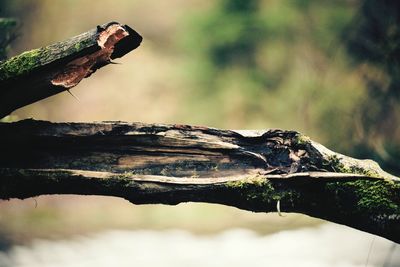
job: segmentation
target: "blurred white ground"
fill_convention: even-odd
[[[277,266],[281,267],[292,266],[322,267],[326,266],[355,267],[365,267],[370,247],[371,251],[368,267],[382,266],[386,267],[400,266],[400,247],[385,239],[377,237],[343,226],[331,223],[327,223],[317,227],[300,229],[280,232],[272,235],[260,236],[248,230],[240,229],[229,230],[216,235],[202,236],[194,235],[180,230],[158,231],[109,231],[93,235],[57,241],[35,240],[28,246],[15,246],[5,252],[0,252],[0,267],[19,266],[41,267],[52,266],[66,267],[85,266],[142,266],[185,267],[250,266],[254,267],[263,266]]]

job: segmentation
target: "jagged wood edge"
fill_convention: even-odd
[[[232,131],[182,125],[165,125],[115,122],[95,123],[53,123],[28,120],[10,124],[0,124],[0,142],[3,147],[19,144],[15,151],[17,158],[7,162],[7,156],[3,155],[0,159],[0,198],[23,198],[45,194],[87,194],[118,196],[137,204],[155,203],[170,204],[192,201],[224,204],[256,212],[275,212],[279,202],[281,212],[297,212],[339,223],[382,236],[399,243],[400,239],[400,186],[398,178],[382,171],[376,163],[368,160],[357,160],[331,151],[297,132],[276,130],[262,131]],[[154,157],[154,161],[172,160],[177,152],[180,156],[183,150],[187,151],[186,160],[192,160],[198,157],[208,157],[209,161],[217,160],[215,153],[225,158],[234,159],[236,163],[222,167],[235,169],[232,174],[224,169],[214,171],[213,167],[198,163],[207,170],[201,176],[189,175],[196,172],[191,165],[180,172],[174,169],[178,176],[172,176],[159,169],[157,176],[144,173],[134,173],[137,168],[135,160],[159,154],[163,157]],[[64,164],[63,151],[75,143],[75,148],[92,149],[101,157],[109,142],[116,146],[116,152],[121,146],[125,157],[131,157],[134,149],[134,161],[127,161],[132,164],[133,172],[127,171],[118,164],[108,163],[106,158],[102,164],[109,165],[111,171],[101,170],[105,167],[96,161],[81,169],[61,168],[58,164]],[[302,162],[309,169],[303,169],[296,165],[301,172],[290,173],[291,168],[285,167],[279,168],[261,165],[264,149],[271,140],[278,143],[276,152],[282,151],[282,145],[297,151],[307,150],[307,156],[315,158]],[[45,161],[54,156],[60,157],[55,164],[58,168],[29,168],[23,160],[17,160],[23,152],[30,153],[35,150],[26,148],[24,142],[33,138],[38,143],[42,139],[50,143],[47,149],[57,144],[62,146],[43,157]],[[248,172],[242,173],[236,165],[242,161],[247,163],[242,166]],[[74,154],[77,161],[81,161],[86,155]],[[11,162],[17,166],[7,166]],[[153,154],[147,155],[150,148]],[[37,163],[42,167],[45,163]],[[289,171],[289,173],[273,173]],[[196,145],[203,149],[197,150]],[[127,149],[126,144],[132,145]],[[218,177],[218,173],[224,174]]]
[[[63,72],[68,67],[70,63],[94,54],[103,49],[99,45],[99,36],[111,26],[118,25],[129,34],[117,42],[109,59],[119,58],[138,47],[142,41],[142,37],[138,33],[128,26],[120,24],[116,22],[110,22],[97,27],[67,40],[55,43],[48,46],[24,52],[7,60],[0,62],[0,118],[10,114],[14,110],[53,95],[70,89],[77,84],[67,86],[55,85],[52,81],[58,74]],[[107,60],[100,61],[90,66],[90,70],[86,76],[87,77],[98,69],[111,63]]]

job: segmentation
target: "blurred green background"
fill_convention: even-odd
[[[0,0],[0,16],[17,18],[18,24],[15,31],[17,35],[6,51],[9,56],[71,37],[106,22],[115,21],[130,25],[145,38],[139,49],[116,61],[123,64],[107,66],[71,90],[81,100],[78,101],[65,92],[16,111],[7,120],[30,118],[57,121],[91,121],[114,120],[205,125],[221,128],[242,129],[257,129],[278,128],[298,130],[338,152],[360,158],[370,158],[379,162],[384,169],[399,175],[400,141],[400,13],[400,3],[395,1],[327,0],[216,0],[211,2],[195,0],[146,1],[76,0]],[[154,206],[133,206],[124,200],[104,197],[49,196],[23,200],[0,201],[0,233],[5,241],[22,242],[36,236],[53,237],[112,228],[142,228],[161,229],[178,227],[201,233],[209,233],[232,227],[246,227],[265,233],[321,222],[301,215],[291,215],[281,218],[273,214],[255,214],[221,206],[201,204],[186,204],[176,207]]]

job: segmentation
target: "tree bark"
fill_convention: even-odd
[[[26,120],[14,123],[0,123],[0,146],[2,150],[0,157],[0,199],[25,198],[45,194],[67,194],[104,195],[122,197],[136,204],[158,203],[175,204],[188,201],[218,203],[256,212],[297,212],[324,219],[375,234],[400,243],[400,179],[381,170],[377,164],[369,160],[358,160],[333,152],[297,132],[277,130],[259,131],[234,131],[182,125],[167,125],[117,122],[89,123],[53,123],[42,121]]]
[[[0,62],[0,119],[19,108],[45,98],[69,89],[75,86],[84,78],[89,76],[98,69],[110,63],[112,59],[121,57],[139,46],[142,40],[141,36],[127,25],[124,25],[114,22],[98,26],[94,29],[64,41],[40,48],[25,52],[6,61]]]
[[[369,160],[357,160],[334,152],[294,131],[271,130],[265,131],[235,131],[183,125],[167,125],[117,122],[89,123],[53,123],[42,121],[26,120],[14,123],[0,123],[0,199],[25,198],[45,194],[74,194],[118,196],[137,204],[155,203],[174,204],[187,201],[217,203],[257,212],[297,212],[343,224],[387,238],[400,244],[400,179],[381,170],[377,164]],[[0,63],[0,118],[18,108],[73,87],[96,70],[139,46],[142,38],[128,26],[117,23],[109,23],[63,42],[27,52]]]

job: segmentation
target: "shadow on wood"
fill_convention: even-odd
[[[21,122],[0,124],[0,145],[6,153],[0,155],[0,198],[24,198],[45,194],[73,194],[118,196],[137,204],[161,203],[166,204],[175,204],[188,201],[218,203],[258,212],[276,212],[278,208],[283,212],[297,212],[343,224],[385,237],[396,242],[400,242],[400,186],[399,179],[381,170],[377,164],[369,160],[357,160],[331,151],[294,131],[271,130],[265,131],[232,131],[182,125],[169,125],[115,122],[93,123],[53,123],[41,121],[27,120]]]

